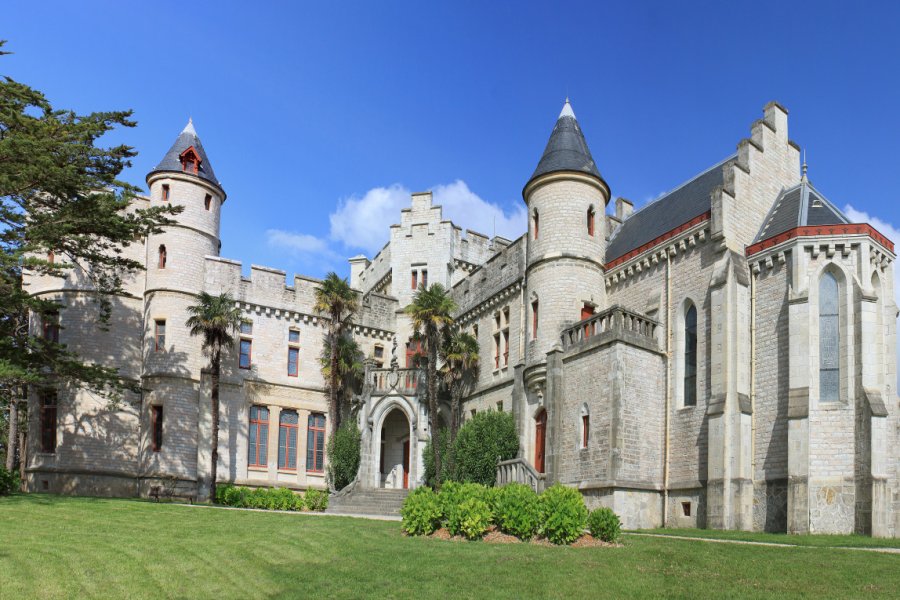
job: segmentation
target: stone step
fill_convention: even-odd
[[[349,513],[394,516],[398,515],[404,500],[408,494],[408,490],[383,489],[384,488],[368,489],[355,489],[349,494],[338,496],[332,496],[329,500],[329,507],[327,512],[338,513]]]

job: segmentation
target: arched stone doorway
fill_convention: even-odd
[[[393,408],[383,420],[380,433],[379,462],[379,487],[396,489],[409,488],[410,484],[411,456],[411,440],[410,436],[411,428],[410,423],[405,413],[399,408]]]

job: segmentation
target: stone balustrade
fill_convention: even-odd
[[[367,378],[372,387],[371,395],[385,395],[391,393],[413,396],[418,394],[420,390],[424,391],[425,381],[425,373],[423,369],[408,368],[404,369],[376,369],[368,370]]]
[[[658,347],[657,336],[658,321],[646,316],[620,306],[615,305],[610,308],[593,315],[563,330],[561,337],[562,346],[564,350],[568,349],[590,338],[608,333],[617,337],[626,337],[638,340],[654,348]]]
[[[511,460],[501,461],[497,464],[496,477],[496,485],[500,486],[512,483],[519,483],[528,485],[538,493],[543,491],[545,479],[544,474],[538,473],[524,458],[516,458]]]

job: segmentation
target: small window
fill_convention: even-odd
[[[294,347],[290,347],[288,350],[288,376],[293,377],[298,377],[299,349],[299,348]]]
[[[496,404],[497,411],[499,412],[503,412],[503,403],[502,401],[498,401]]]
[[[240,342],[239,367],[242,369],[250,369],[251,367],[252,341],[247,339],[241,339]]]
[[[295,471],[297,467],[297,446],[299,417],[297,412],[292,410],[282,410],[279,421],[278,469]]]
[[[538,331],[539,315],[539,302],[536,300],[532,302],[532,317],[533,315],[532,324],[532,339],[536,339]]]
[[[268,438],[269,420],[269,412],[268,408],[259,406],[252,406],[250,409],[250,422],[248,440],[248,466],[255,467],[267,467]]]
[[[681,502],[682,512],[684,517],[690,517],[691,515],[691,508],[692,510],[691,502]]]
[[[477,413],[477,409],[472,408],[470,412],[471,417],[473,418],[475,417]]]
[[[154,351],[159,352],[165,351],[166,337],[166,320],[155,320],[154,343]]]
[[[253,326],[252,322],[246,321],[242,321],[240,328],[240,333],[243,335],[252,335],[253,330]]]
[[[59,343],[59,315],[55,311],[42,316],[42,329],[43,339],[55,343]]]
[[[535,210],[534,208],[532,220],[533,230],[533,239],[538,239],[539,231],[539,214],[536,208]]]
[[[299,344],[300,340],[300,332],[297,330],[289,330],[288,342],[292,344]]]
[[[587,214],[587,227],[588,235],[592,237],[594,236],[595,218],[595,212],[593,206],[588,209]]]
[[[415,269],[411,273],[411,289],[415,290],[418,286],[418,273]]]
[[[421,272],[421,285],[424,289],[428,287],[428,272],[426,269],[422,269]]]
[[[180,155],[183,171],[194,175],[198,174],[199,168],[200,160],[193,146],[191,146]]]
[[[590,415],[585,413],[582,417],[582,448],[588,448],[589,444],[590,432]]]
[[[307,447],[307,471],[311,472],[320,473],[324,471],[325,425],[325,416],[321,414],[310,414],[308,418]]]
[[[57,397],[55,391],[44,391],[41,396],[41,410],[40,414],[41,428],[41,451],[44,453],[55,453],[57,444]]]
[[[167,251],[165,245],[160,245],[158,251],[158,269],[165,269],[167,261]]]
[[[509,330],[505,329],[502,333],[503,343],[503,366],[508,366],[509,358]]]
[[[209,211],[210,209],[212,197],[211,194],[206,194],[205,197],[204,202],[205,210]]]
[[[151,407],[151,447],[153,452],[159,452],[162,447],[163,417],[163,406],[155,405]]]
[[[162,201],[169,201],[170,197],[170,186],[167,184],[163,184],[162,187]]]
[[[476,339],[477,341],[479,329],[478,324],[474,324],[473,327],[473,335]]]

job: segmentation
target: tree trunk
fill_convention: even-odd
[[[27,447],[26,442],[26,431],[23,427],[19,432],[19,464],[20,486],[20,491],[24,491],[25,487],[25,472],[27,459],[26,452]]]
[[[429,429],[431,433],[434,458],[435,472],[435,487],[440,490],[441,482],[441,452],[438,428],[437,376],[436,362],[437,360],[437,349],[438,335],[435,333],[427,339],[428,347],[427,386],[429,413]]]
[[[456,385],[452,391],[451,412],[451,443],[455,442],[459,427],[459,417],[460,391]]]
[[[217,465],[218,461],[219,412],[220,410],[219,401],[219,397],[221,357],[220,350],[215,350],[212,358],[211,389],[211,418],[212,422],[211,431],[211,436],[212,440],[209,491],[209,499],[210,503],[214,503],[216,499]]]
[[[339,362],[338,351],[338,344],[339,326],[340,314],[332,316],[331,337],[330,344],[331,348],[330,353],[330,385],[329,408],[329,418],[332,437],[336,432],[339,424],[338,405],[338,366]]]
[[[18,400],[15,396],[15,391],[10,398],[9,411],[8,436],[6,464],[5,466],[7,471],[12,472],[15,466],[15,458],[17,445],[18,431]]]

